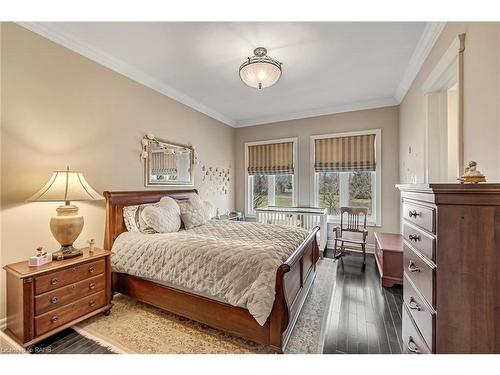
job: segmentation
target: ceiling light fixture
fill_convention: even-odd
[[[282,63],[268,56],[267,55],[267,49],[263,47],[254,48],[254,56],[247,59],[239,68],[239,74],[242,81],[247,85],[251,87],[261,89],[272,86],[280,79],[282,72]]]

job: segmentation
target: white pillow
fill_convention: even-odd
[[[157,205],[152,205],[145,207],[142,211],[141,216],[145,223],[155,231],[159,233],[169,233],[176,232],[180,229],[181,221],[179,207],[175,200],[169,197],[163,197]]]
[[[182,221],[184,224],[185,229],[189,229],[205,224],[208,220],[204,205],[202,199],[197,195],[193,195],[186,201],[179,205],[181,214]]]
[[[124,222],[128,231],[131,232],[154,233],[154,229],[150,227],[146,224],[142,218],[142,212],[145,207],[158,205],[158,203],[150,203],[148,204],[137,205],[129,206],[125,206],[123,209]]]

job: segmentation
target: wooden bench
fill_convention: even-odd
[[[384,287],[391,287],[397,284],[399,285],[403,285],[403,242],[401,234],[381,233],[377,232],[374,233],[376,245],[375,258],[381,279],[381,285]]]

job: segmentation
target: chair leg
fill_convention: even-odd
[[[366,265],[366,253],[365,244],[362,244],[363,260],[363,267],[367,266]]]

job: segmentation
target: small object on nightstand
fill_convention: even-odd
[[[92,254],[94,251],[95,246],[95,242],[94,239],[91,239],[87,242],[89,246],[89,252]]]
[[[40,266],[47,263],[48,263],[52,261],[52,254],[50,253],[44,252],[42,247],[38,247],[36,255],[29,258],[29,267]]]
[[[216,212],[215,218],[218,220],[220,219],[220,215],[219,208],[218,209],[217,207]]]

